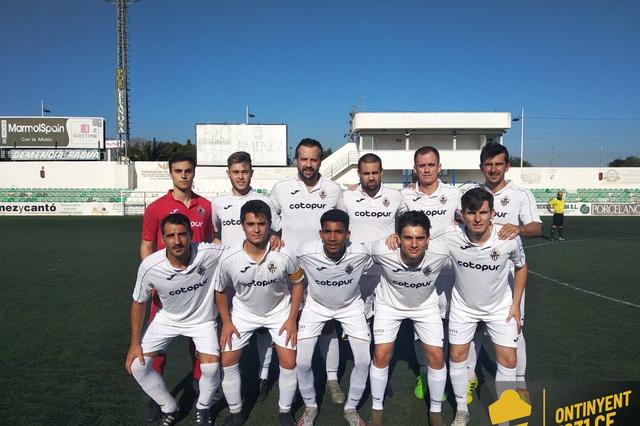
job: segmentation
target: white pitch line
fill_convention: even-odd
[[[617,238],[612,238],[590,239],[581,239],[558,241],[549,241],[541,243],[528,245],[523,246],[526,249],[540,247],[552,245],[557,246],[562,245],[579,242],[602,241],[613,241],[632,240],[636,240],[640,237],[619,237]]]
[[[541,274],[533,271],[530,269],[527,271],[531,274],[541,278],[555,283],[574,290],[615,302],[632,307],[636,308],[640,308],[640,305],[636,304],[623,300],[603,295],[599,293],[574,286],[568,283],[564,282],[558,280]]]

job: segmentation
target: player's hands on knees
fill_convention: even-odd
[[[500,230],[498,234],[498,237],[502,240],[509,239],[513,239],[519,235],[520,233],[520,229],[519,227],[512,224],[505,224]]]
[[[395,250],[399,247],[400,243],[400,237],[396,233],[390,235],[385,239],[385,243],[390,250]]]
[[[137,357],[141,365],[145,365],[145,362],[143,354],[143,350],[140,344],[136,345],[131,345],[126,356],[125,367],[127,371],[130,375],[132,374],[131,367],[132,363]]]
[[[284,242],[279,236],[275,235],[271,235],[269,241],[270,247],[270,251],[279,251],[285,246]]]
[[[223,324],[220,339],[220,346],[223,351],[228,344],[229,350],[232,350],[232,336],[235,334],[240,339],[240,335],[234,324],[232,322],[228,322]]]
[[[291,344],[294,348],[297,344],[297,322],[295,317],[287,320],[282,326],[279,331],[279,335],[282,335],[283,331],[286,332],[285,347],[291,342]]]
[[[517,326],[517,331],[519,335],[521,331],[521,318],[520,305],[518,304],[513,304],[510,309],[509,312],[506,322],[508,322],[513,318],[514,318]]]

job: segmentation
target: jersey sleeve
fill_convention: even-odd
[[[148,279],[148,271],[149,269],[146,265],[144,261],[140,266],[138,270],[137,277],[134,289],[132,296],[133,300],[139,303],[146,303],[149,299],[151,295],[153,288],[152,283]]]
[[[524,190],[525,196],[520,209],[519,218],[521,224],[526,225],[532,222],[536,222],[541,223],[541,221],[537,207],[537,204],[532,194],[529,190]]]
[[[264,201],[266,201],[271,211],[272,220],[271,221],[271,228],[272,230],[277,232],[281,230],[282,226],[281,219],[279,213],[274,204],[272,198],[268,198]]]
[[[207,242],[208,243],[213,242],[215,234],[215,228],[213,224],[213,204],[209,204],[210,214],[205,214],[204,227],[204,233],[203,238],[204,238],[203,242]]]
[[[514,244],[509,257],[517,268],[523,267],[526,263],[526,259],[524,250],[521,239],[519,236],[512,240],[511,240]]]
[[[217,266],[215,272],[213,276],[213,285],[215,290],[219,292],[223,292],[232,282],[230,277],[227,271],[227,266],[228,268],[227,262],[223,258]]]
[[[342,190],[339,187],[338,190],[338,197],[336,203],[336,207],[334,208],[341,210],[345,212],[347,212],[347,209],[344,200],[344,198]]]
[[[286,265],[285,270],[289,281],[293,283],[299,283],[303,281],[304,277],[304,272],[302,268],[299,263],[297,258],[293,251],[285,246],[280,253],[284,256]]]
[[[157,237],[159,229],[159,222],[154,204],[150,204],[144,213],[141,240],[156,242]]]
[[[214,231],[216,232],[220,232],[221,230],[221,220],[219,216],[217,215],[218,205],[217,207],[214,201],[212,201],[211,206],[212,211],[211,214],[211,219]]]
[[[276,183],[272,189],[271,195],[270,198],[271,204],[273,207],[277,215],[281,215],[282,208],[281,207],[280,201],[278,199],[278,183]]]

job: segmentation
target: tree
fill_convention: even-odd
[[[329,149],[324,150],[322,156],[322,160],[323,160],[332,154],[333,152],[332,148],[327,148]]]
[[[510,156],[510,163],[512,167],[520,167],[520,157],[516,156]],[[523,167],[534,167],[534,165],[528,161],[524,159],[523,163]]]
[[[635,156],[628,156],[627,158],[623,159],[618,158],[614,160],[607,165],[610,167],[640,167],[640,158]]]

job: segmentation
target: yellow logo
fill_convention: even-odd
[[[528,417],[531,415],[531,406],[522,400],[519,395],[515,390],[505,390],[497,401],[489,406],[489,413],[491,422],[494,425]],[[528,426],[527,422],[516,425],[519,426]]]

